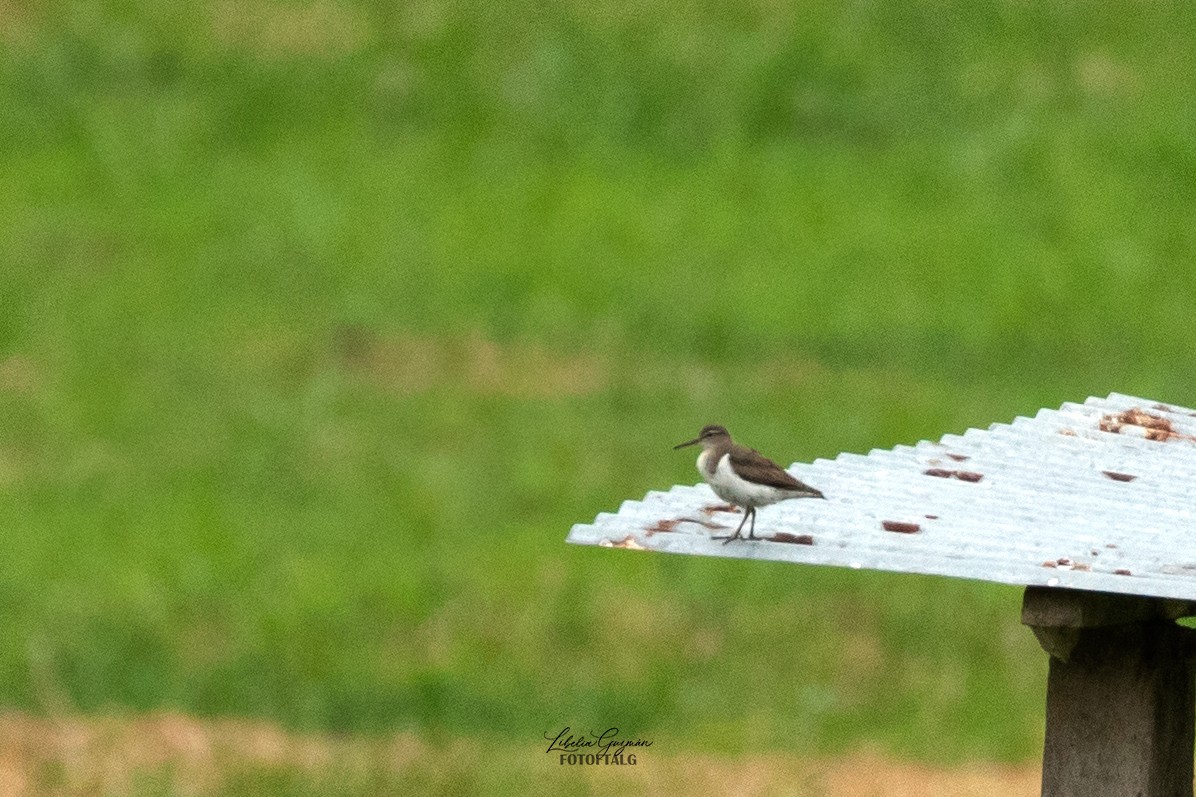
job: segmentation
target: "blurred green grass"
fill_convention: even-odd
[[[190,794],[216,797],[248,794],[295,795],[418,794],[436,795],[530,793],[572,795],[682,795],[743,790],[758,796],[800,793],[825,797],[875,793],[878,782],[908,793],[955,794],[965,797],[1034,793],[1040,778],[1038,763],[998,765],[973,762],[951,767],[929,767],[868,752],[829,758],[773,751],[733,755],[685,751],[641,750],[634,766],[562,766],[550,755],[516,741],[458,737],[433,745],[413,734],[400,732],[375,738],[340,734],[287,734],[273,724],[242,719],[205,721],[178,714],[143,713],[123,716],[38,718],[6,712],[0,719],[0,762],[5,766],[7,789],[22,794],[73,795],[114,794],[136,796]]]
[[[259,716],[302,729],[523,738],[532,746],[549,727],[614,724],[681,748],[838,751],[869,743],[924,760],[1032,758],[1040,747],[1045,657],[1017,621],[1018,591],[972,583],[568,549],[567,527],[651,489],[695,480],[691,459],[667,448],[715,419],[786,462],[891,446],[1118,389],[1190,406],[1196,149],[1193,118],[1196,12],[1178,3],[974,7],[955,3],[634,6],[454,3],[275,5],[195,2],[51,4],[11,9],[0,66],[0,218],[0,502],[5,566],[1,586],[0,703],[39,711],[173,708],[205,715]]]

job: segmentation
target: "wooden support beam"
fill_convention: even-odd
[[[1130,596],[1031,587],[1026,590],[1022,621],[1032,627],[1046,651],[1050,653],[1042,790],[1043,797],[1193,797],[1193,746],[1196,741],[1196,631],[1175,624],[1174,618],[1194,614],[1196,604]]]

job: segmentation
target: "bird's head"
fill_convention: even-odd
[[[689,441],[674,446],[674,450],[694,445],[700,444],[705,448],[710,448],[730,439],[729,434],[725,427],[719,425],[711,424],[703,427],[697,437]]]

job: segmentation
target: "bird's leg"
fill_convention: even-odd
[[[727,536],[714,536],[713,539],[720,539],[724,540],[724,545],[728,543],[732,540],[740,538],[740,533],[744,524],[748,521],[748,517],[752,510],[745,508],[745,514],[739,525],[733,535]]]
[[[750,530],[749,532],[748,539],[754,540],[757,539],[754,534],[754,524],[756,517],[756,508],[754,507],[750,510],[751,518]]]

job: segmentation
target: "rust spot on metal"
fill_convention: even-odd
[[[718,512],[738,513],[740,512],[739,508],[729,504],[715,504],[704,506],[701,511],[707,514],[711,514]]]
[[[1176,432],[1170,420],[1144,410],[1140,408],[1134,408],[1118,413],[1110,413],[1102,416],[1099,425],[1099,429],[1106,432],[1119,433],[1127,426],[1140,427],[1144,432],[1143,436],[1149,440],[1161,442],[1178,439],[1196,442],[1196,437]]]
[[[795,544],[804,545],[813,545],[814,541],[812,536],[808,534],[804,534],[798,535],[785,532],[778,532],[768,539],[774,542]]]
[[[1114,574],[1127,576],[1132,575],[1132,572],[1128,569],[1121,568],[1113,570]]]
[[[697,518],[681,517],[682,518],[664,519],[658,520],[653,526],[644,527],[648,537],[652,536],[657,533],[677,532],[677,526],[683,523],[693,523],[708,529],[715,530],[727,529],[727,526],[710,521]]]
[[[947,456],[951,459],[955,461],[960,462],[970,459],[968,455],[957,454],[953,453],[948,453]]]
[[[980,482],[983,478],[983,474],[968,471],[954,470],[950,470],[939,468],[931,468],[922,472],[926,475],[942,478],[952,478],[968,482]]]
[[[1162,417],[1145,411],[1139,408],[1134,408],[1118,413],[1110,413],[1101,417],[1100,428],[1104,431],[1119,432],[1122,425],[1133,425],[1151,429],[1156,429],[1169,432],[1173,431],[1170,421]]]
[[[657,533],[666,533],[675,532],[678,525],[687,519],[678,518],[674,519],[660,519],[653,526],[644,527],[649,537]],[[708,525],[704,523],[701,525]]]
[[[608,539],[601,540],[599,544],[601,547],[618,548],[633,550],[646,550],[646,548],[637,542],[634,536],[629,535],[618,542]]]
[[[883,527],[886,531],[908,534],[920,533],[921,529],[920,525],[914,523],[894,521],[886,521],[881,522]]]
[[[1049,561],[1043,563],[1042,567],[1055,567],[1078,571],[1091,571],[1091,565],[1074,561],[1067,557],[1061,557],[1053,561]]]
[[[1135,480],[1138,476],[1119,472],[1107,471],[1102,471],[1103,474],[1110,479],[1121,482],[1129,482]]]
[[[1162,403],[1157,403],[1152,405],[1152,409],[1154,409],[1165,412],[1175,412],[1174,408]]]
[[[1069,428],[1063,428],[1065,429],[1060,429],[1058,433],[1065,436],[1069,436],[1076,437],[1077,433],[1073,430]]]

